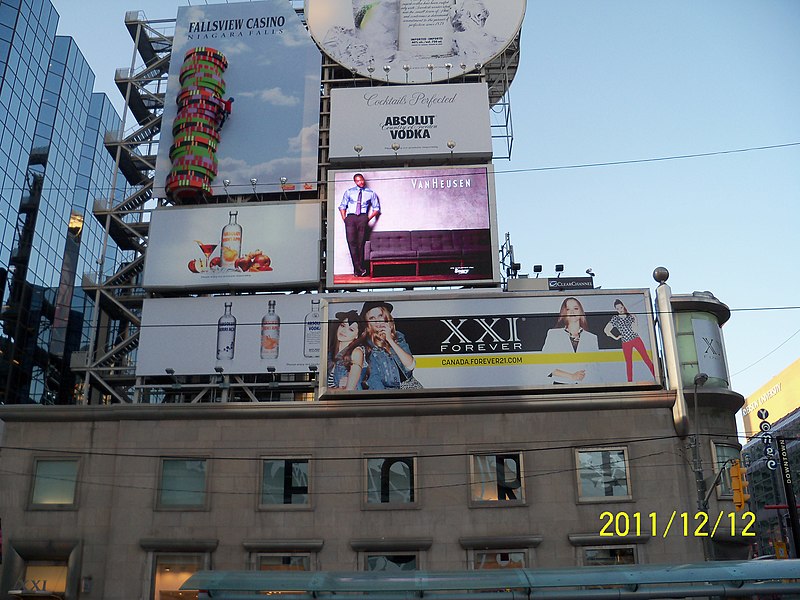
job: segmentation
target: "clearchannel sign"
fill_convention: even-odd
[[[322,399],[372,395],[377,397],[424,393],[420,389],[457,393],[483,390],[504,391],[539,390],[584,391],[588,388],[631,388],[654,387],[660,380],[650,299],[647,290],[595,290],[587,291],[544,293],[455,292],[446,296],[351,294],[328,297],[323,318],[327,326],[323,356]]]
[[[491,127],[489,116],[488,89],[485,83],[461,83],[421,86],[385,86],[365,88],[339,88],[331,91],[330,162],[378,161],[382,159],[439,157],[444,158],[454,157],[479,162],[488,161],[492,158]]]
[[[594,289],[594,282],[592,277],[566,277],[564,278],[548,278],[548,289],[553,290]]]
[[[363,76],[399,84],[429,83],[447,80],[478,69],[502,52],[514,40],[522,25],[526,4],[525,0],[305,0],[305,14],[312,36],[332,59],[353,72]]]
[[[179,7],[177,16],[154,182],[154,194],[159,197],[167,196],[166,180],[177,156],[182,156],[183,175],[200,172],[214,177],[205,195],[245,194],[282,191],[281,177],[288,179],[282,190],[313,190],[317,188],[317,159],[321,54],[291,5],[285,0],[256,1]],[[210,125],[204,116],[224,106],[225,116]],[[189,136],[182,128],[187,121],[195,126]]]

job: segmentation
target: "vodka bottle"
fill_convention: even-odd
[[[232,270],[236,268],[236,262],[239,258],[241,253],[242,239],[242,227],[237,222],[238,211],[231,211],[229,214],[229,223],[222,228],[220,250],[221,268]]]
[[[232,360],[234,357],[236,326],[237,322],[235,317],[231,313],[232,303],[224,303],[224,313],[218,321],[217,338],[217,345],[216,356],[217,360]]]
[[[311,311],[305,316],[304,323],[304,356],[308,358],[319,358],[321,349],[321,315],[319,309],[320,300],[317,297],[311,300]]]
[[[260,333],[261,344],[260,355],[262,359],[277,359],[279,354],[280,326],[280,318],[275,312],[276,303],[273,299],[268,302],[268,312],[262,317],[261,324],[261,335]]]

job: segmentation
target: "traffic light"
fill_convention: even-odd
[[[749,484],[746,478],[746,470],[741,464],[739,460],[734,460],[731,464],[730,469],[731,489],[732,487],[734,505],[737,512],[743,510],[751,495],[747,491]]]

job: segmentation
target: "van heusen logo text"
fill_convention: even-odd
[[[202,39],[210,39],[232,37],[243,37],[246,31],[248,36],[282,33],[285,22],[285,16],[263,16],[244,19],[233,19],[190,22],[187,35],[189,40]]]

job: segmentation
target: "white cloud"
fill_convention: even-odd
[[[318,143],[319,130],[317,124],[303,128],[298,135],[288,140],[289,151],[294,154],[300,153],[305,148],[316,148]]]
[[[275,106],[297,106],[301,101],[295,96],[287,95],[278,87],[274,87],[258,91],[252,92],[244,92],[239,95],[246,97],[251,97],[256,98],[268,104]]]
[[[252,51],[249,45],[242,41],[237,42],[233,43],[227,42],[222,49],[222,50],[226,57],[234,56],[251,53]]]

